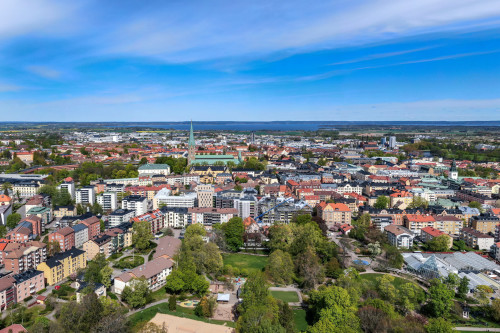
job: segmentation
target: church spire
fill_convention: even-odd
[[[195,146],[195,143],[193,129],[193,124],[191,119],[190,131],[188,145],[190,146],[188,147]]]

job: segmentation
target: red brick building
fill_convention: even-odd
[[[96,216],[92,216],[92,217],[86,219],[81,222],[81,223],[85,224],[88,228],[89,236],[88,234],[88,239],[92,239],[96,236],[100,234],[100,221]]]
[[[71,248],[75,246],[75,236],[74,229],[70,227],[66,227],[61,229],[60,229],[48,235],[48,238],[50,242],[55,241],[59,242],[61,251],[63,252],[71,249]]]
[[[38,241],[31,241],[33,242],[21,243],[10,242],[8,243],[0,243],[0,263],[4,264],[6,270],[16,273],[21,273],[37,267],[37,265],[47,260],[46,249],[46,244]]]

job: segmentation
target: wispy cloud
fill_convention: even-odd
[[[57,79],[61,77],[61,72],[48,67],[42,66],[38,66],[32,65],[34,66],[28,66],[26,69],[30,72],[44,78],[49,79]]]
[[[23,87],[16,85],[11,84],[3,83],[0,82],[0,93],[3,92],[14,92],[19,91],[24,89]]]
[[[330,64],[331,66],[340,65],[350,64],[369,61],[379,59],[394,57],[407,54],[423,51],[430,49],[434,47],[422,47],[424,48],[419,48],[415,49],[384,53],[374,54],[354,59],[343,61],[332,63]]]

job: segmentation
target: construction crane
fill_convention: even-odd
[[[280,203],[274,206],[263,213],[256,217],[255,221],[260,224],[261,222],[262,224],[261,218],[268,213],[278,207],[284,204],[285,203],[290,202],[288,201],[293,200],[293,197],[290,197],[284,200]]]

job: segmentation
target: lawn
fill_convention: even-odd
[[[137,331],[137,328],[142,324],[150,320],[158,313],[167,314],[171,315],[205,322],[215,324],[222,325],[226,324],[226,326],[230,327],[234,327],[237,325],[233,322],[229,321],[211,320],[194,315],[194,310],[192,309],[184,308],[178,305],[177,307],[177,311],[173,312],[168,309],[168,302],[165,302],[144,310],[136,313],[130,316],[129,319],[131,327],[135,328],[134,331]]]
[[[292,291],[270,291],[271,295],[275,298],[284,301],[282,302],[290,303],[299,302],[299,298],[296,292]]]
[[[233,253],[235,254],[223,254],[223,261],[224,265],[230,265],[235,268],[242,269],[247,269],[250,273],[253,271],[262,271],[268,263],[268,256],[257,256],[253,255],[243,254]]]
[[[295,309],[294,311],[293,309],[294,320],[296,328],[299,331],[306,331],[308,327],[308,324],[306,320],[306,311],[302,309]]]
[[[121,258],[117,263],[113,265],[114,268],[123,269],[132,269],[139,266],[140,265],[144,264],[144,258],[141,256],[126,256],[128,257]]]
[[[365,274],[360,274],[361,279],[367,280],[375,284],[377,278],[382,276],[385,274],[377,273],[367,273]],[[399,277],[395,277],[394,281],[392,283],[397,290],[400,286],[404,284],[412,281]]]

